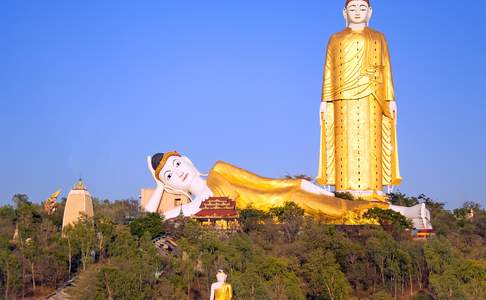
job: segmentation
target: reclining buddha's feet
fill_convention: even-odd
[[[307,180],[301,180],[301,189],[304,191],[314,194],[319,195],[334,196],[334,193],[330,192],[323,188]]]

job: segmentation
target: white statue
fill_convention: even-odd
[[[232,295],[232,288],[230,284],[226,283],[227,276],[224,272],[223,270],[218,270],[218,272],[216,276],[217,280],[217,282],[216,282],[211,285],[211,289],[210,300],[230,300],[233,298]]]
[[[203,178],[201,173],[196,168],[190,159],[175,152],[169,152],[164,154],[156,154],[152,157],[147,157],[148,166],[157,184],[156,189],[145,208],[146,212],[156,212],[164,190],[176,192],[186,195],[190,199],[192,199],[191,203],[183,205],[179,208],[172,209],[164,213],[165,218],[169,219],[177,217],[181,212],[185,216],[191,216],[198,212],[202,202],[213,196],[212,192]]]

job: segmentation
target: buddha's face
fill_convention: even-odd
[[[344,8],[343,14],[345,18],[349,24],[358,24],[367,23],[371,17],[372,12],[371,8],[367,2],[362,0],[354,0],[349,2],[345,9]]]
[[[196,176],[199,176],[199,173],[191,161],[187,157],[171,156],[167,160],[159,175],[160,180],[165,184],[170,187],[177,190],[181,190],[187,192],[189,191],[191,184]]]
[[[217,277],[217,281],[220,282],[225,282],[227,277],[227,275],[226,274],[222,272],[218,272],[216,276]]]

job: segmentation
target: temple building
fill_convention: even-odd
[[[391,209],[400,213],[412,222],[413,229],[411,233],[414,239],[425,239],[435,235],[435,232],[432,225],[430,212],[426,207],[425,203],[421,203],[411,207],[404,207],[391,205]]]
[[[236,202],[226,197],[212,197],[202,203],[200,207],[201,210],[192,217],[193,219],[198,220],[203,227],[221,230],[235,231],[239,229],[239,213],[236,209]]]
[[[164,191],[161,198],[159,206],[157,210],[158,214],[163,214],[168,211],[182,205],[190,202],[190,199],[186,196],[182,194],[170,192],[171,191]],[[140,196],[140,206],[143,211],[145,211],[145,208],[150,200],[152,196],[156,189],[142,189]]]
[[[80,179],[69,193],[67,199],[64,211],[63,219],[63,223],[62,227],[64,228],[69,225],[76,223],[79,219],[81,215],[85,215],[90,218],[94,217],[93,205],[91,196],[84,184],[82,180]]]

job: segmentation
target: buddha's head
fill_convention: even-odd
[[[186,157],[174,151],[175,152],[159,153],[154,154],[151,158],[151,165],[154,171],[154,175],[156,179],[161,181],[165,186],[177,191],[189,192],[193,180],[200,175],[200,174],[192,162]]]
[[[227,278],[227,274],[222,270],[220,269],[216,275],[217,281],[220,282],[225,282]]]
[[[370,5],[370,0],[347,0],[345,7],[343,11],[343,15],[346,21],[347,25],[352,24],[367,24],[371,18],[372,14],[372,9]]]

